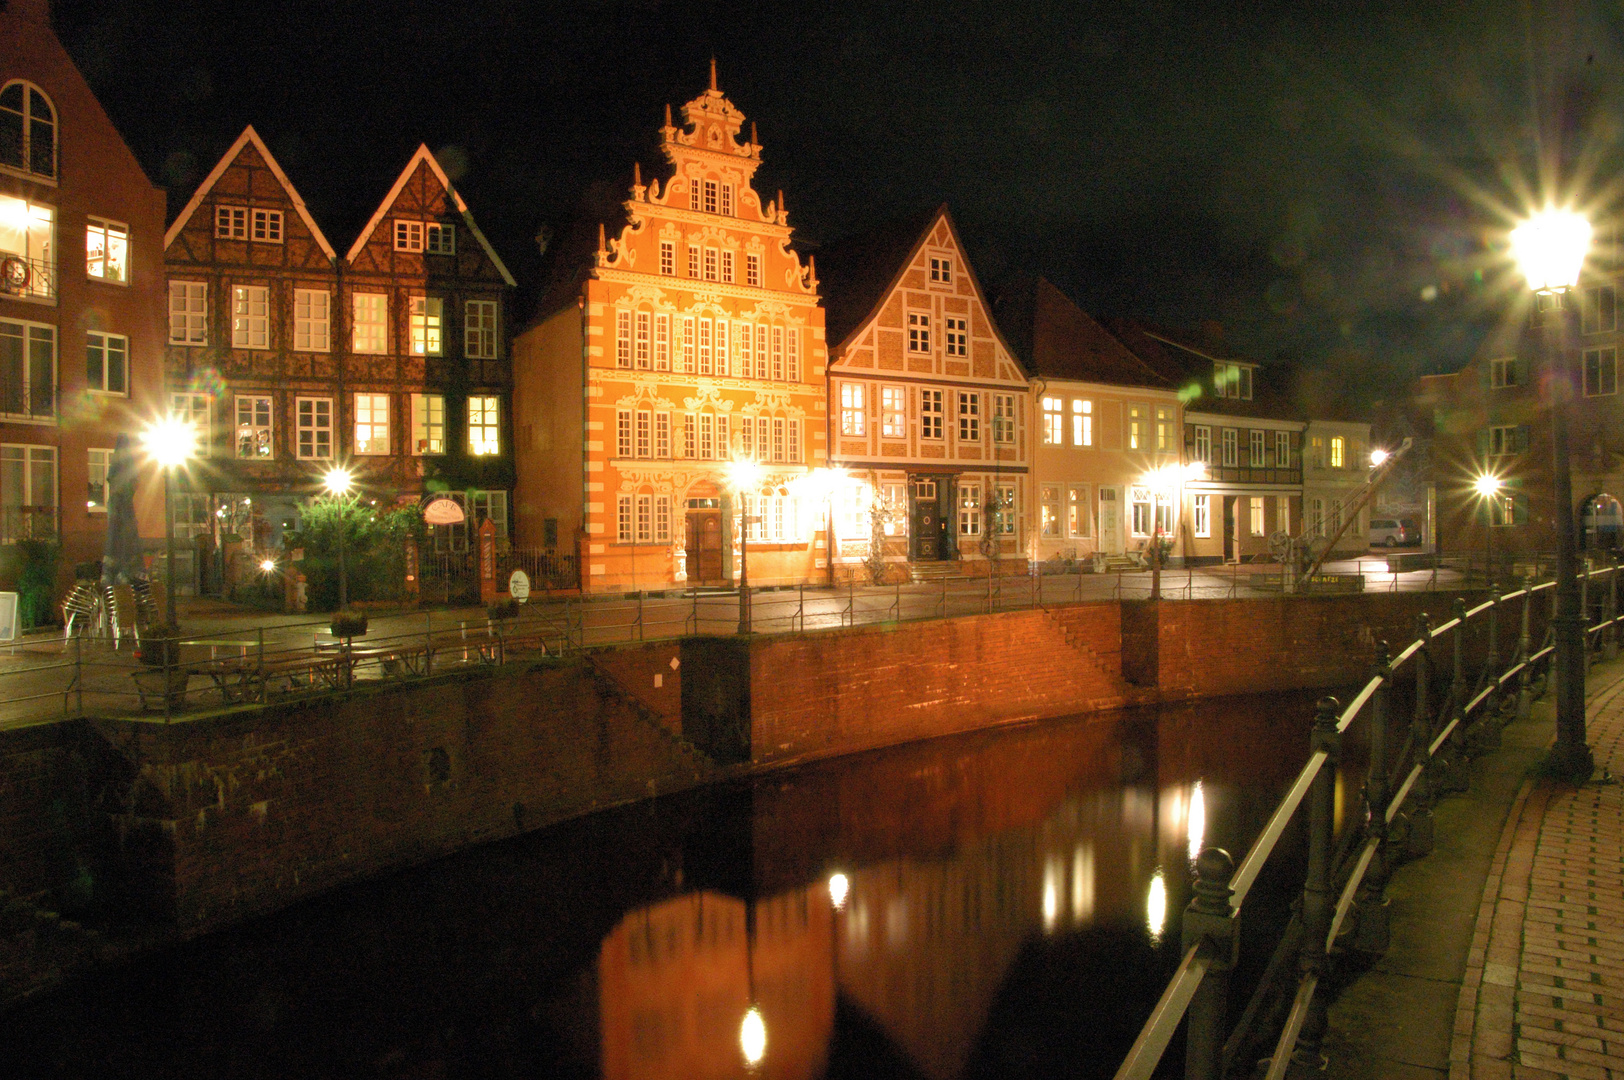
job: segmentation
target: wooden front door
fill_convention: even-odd
[[[688,577],[693,584],[722,584],[722,522],[720,509],[690,509],[686,516],[686,541]]]
[[[946,538],[946,521],[941,505],[945,485],[937,480],[920,478],[913,481],[911,497],[910,559],[924,561],[948,558]]]

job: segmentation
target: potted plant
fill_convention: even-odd
[[[340,610],[333,614],[330,625],[332,637],[346,639],[364,635],[368,627],[368,621],[365,614],[351,610]]]

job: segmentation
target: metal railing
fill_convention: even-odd
[[[1310,756],[1237,869],[1227,852],[1207,847],[1196,859],[1193,898],[1183,919],[1182,960],[1118,1071],[1116,1080],[1144,1080],[1151,1077],[1181,1021],[1187,1017],[1185,1075],[1192,1080],[1219,1080],[1236,1070],[1250,1074],[1249,1048],[1267,1049],[1264,1017],[1285,1013],[1267,1058],[1266,1080],[1279,1080],[1293,1063],[1317,1069],[1329,1001],[1319,988],[1340,949],[1378,955],[1389,946],[1385,890],[1391,872],[1402,859],[1426,854],[1433,845],[1432,806],[1445,794],[1467,790],[1466,762],[1471,752],[1498,745],[1500,729],[1511,716],[1523,717],[1542,688],[1554,649],[1548,623],[1540,647],[1534,648],[1532,631],[1539,594],[1548,593],[1554,613],[1555,581],[1528,577],[1523,587],[1470,607],[1457,596],[1451,618],[1436,627],[1420,615],[1414,638],[1393,657],[1378,643],[1373,675],[1345,707],[1329,696],[1320,702],[1310,735]],[[1229,974],[1239,962],[1239,919],[1245,899],[1288,826],[1306,801],[1308,849],[1302,896],[1235,1028],[1225,1035]],[[1581,609],[1587,618],[1587,657],[1617,655],[1619,633],[1618,566],[1581,571]],[[1360,813],[1346,815],[1352,821],[1339,838],[1335,831],[1336,776],[1344,737],[1361,716],[1368,724],[1368,763]],[[1413,678],[1413,709],[1397,755],[1388,751],[1396,720],[1392,698],[1400,678]],[[1509,662],[1501,666],[1502,612],[1519,616],[1518,637]],[[1483,630],[1483,659],[1474,679],[1465,641],[1468,628]]]

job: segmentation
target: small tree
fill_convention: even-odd
[[[302,512],[298,529],[285,535],[285,547],[303,547],[305,554],[303,568],[308,581],[310,606],[316,610],[336,609],[338,597],[338,537],[343,536],[348,594],[352,600],[397,599],[403,593],[405,541],[425,535],[421,512],[417,506],[380,507],[355,497],[323,497],[312,501]]]
[[[900,516],[900,510],[888,500],[876,497],[870,504],[870,549],[864,564],[872,584],[883,584],[887,568],[884,549],[887,536],[887,527],[895,522]]]

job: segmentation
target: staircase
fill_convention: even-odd
[[[716,774],[720,768],[714,760],[663,722],[660,716],[587,653],[585,658],[603,696],[620,701],[659,735],[691,768],[697,780]]]
[[[956,560],[929,560],[925,561],[910,561],[908,565],[914,583],[928,583],[963,576],[961,564]]]
[[[1145,569],[1140,562],[1125,554],[1111,554],[1104,557],[1104,573],[1134,572]]]

